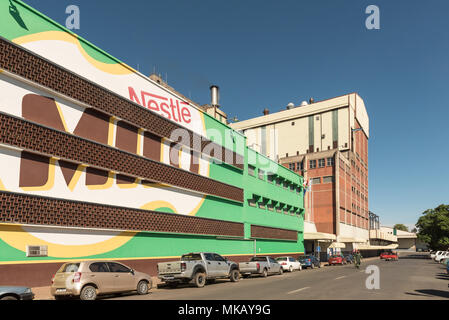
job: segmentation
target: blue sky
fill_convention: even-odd
[[[64,11],[69,4],[79,5],[81,13],[81,29],[75,31],[91,42],[145,74],[150,74],[154,69],[168,79],[169,84],[201,104],[209,103],[209,86],[214,83],[220,86],[220,104],[230,118],[236,116],[241,120],[261,115],[264,107],[274,112],[284,108],[288,102],[298,103],[311,97],[321,100],[356,91],[364,99],[370,119],[369,166],[369,192],[370,210],[380,215],[382,225],[404,224],[413,226],[423,211],[449,201],[449,135],[448,131],[449,107],[449,2],[445,0],[421,1],[350,0],[292,1],[236,1],[232,0],[150,1],[139,0],[115,1],[98,0],[94,1],[24,0],[29,4],[63,25],[67,16]],[[365,26],[365,8],[372,3],[380,8],[380,30],[367,30]]]

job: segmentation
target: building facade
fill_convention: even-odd
[[[314,103],[313,98],[308,102],[303,102],[298,106],[290,103],[285,110],[271,114],[266,108],[263,116],[235,123],[231,126],[246,136],[248,145],[290,169],[304,176],[309,186],[305,199],[306,214],[304,232],[306,251],[313,252],[319,247],[321,252],[328,248],[350,251],[360,246],[369,244],[369,222],[368,157],[369,120],[364,102],[358,94],[353,93]]]
[[[134,268],[155,275],[157,262],[171,260],[187,252],[198,251],[214,251],[237,261],[259,254],[299,256],[304,253],[303,238],[304,218],[303,177],[247,147],[246,137],[210,115],[188,99],[155,80],[145,76],[20,1],[0,0],[0,224],[0,284],[36,286],[48,285],[51,277],[63,262],[85,259],[109,259],[120,260]]]

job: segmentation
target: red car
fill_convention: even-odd
[[[391,260],[396,261],[398,260],[398,256],[396,252],[382,252],[380,256],[380,259],[385,259],[387,261]]]
[[[334,265],[336,264],[345,265],[347,264],[346,260],[343,256],[337,255],[332,255],[328,260],[329,265]]]

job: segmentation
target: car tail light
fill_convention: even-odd
[[[182,263],[181,264],[181,272],[185,271],[186,269],[186,263],[184,262]]]
[[[288,265],[284,262],[282,262],[281,265]]]
[[[257,263],[257,270],[260,270],[260,265],[261,264]]]
[[[80,282],[82,274],[81,272],[76,272],[74,275],[73,279],[72,280],[73,284],[74,283]]]
[[[53,284],[55,279],[56,274],[54,274],[51,280],[51,284]]]
[[[311,259],[306,260],[309,262],[311,262]]]

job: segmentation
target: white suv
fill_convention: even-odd
[[[276,258],[276,260],[281,266],[283,270],[292,272],[294,270],[302,270],[302,266],[301,266],[300,262],[292,257],[286,256],[288,257],[280,257]]]
[[[449,257],[449,252],[447,251],[442,251],[440,252],[435,255],[435,259],[433,259],[437,262],[441,262],[439,261],[443,259],[444,258]]]

